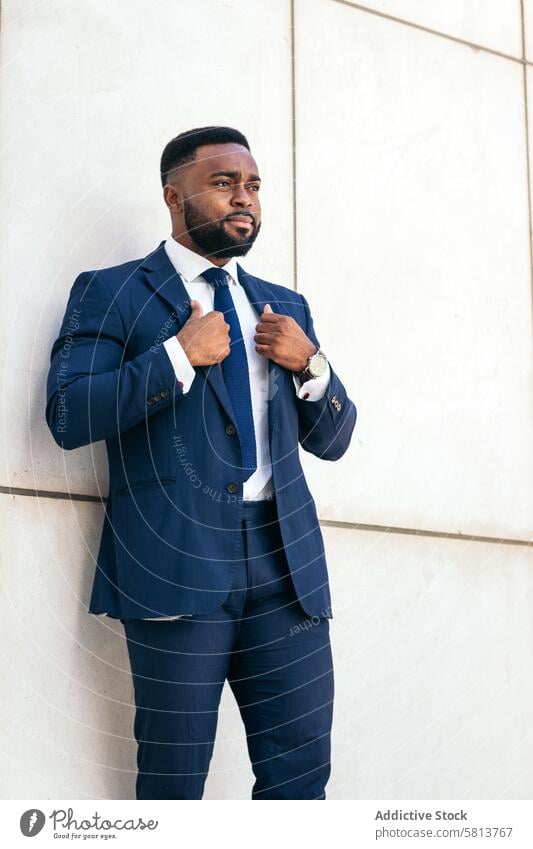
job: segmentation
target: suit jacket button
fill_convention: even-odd
[[[236,433],[236,429],[234,425],[232,423],[228,423],[225,427],[225,430],[226,434],[230,435],[234,435]]]
[[[227,484],[226,488],[229,493],[234,493],[238,491],[239,487],[239,485],[235,482],[231,482]]]

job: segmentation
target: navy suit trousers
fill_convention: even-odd
[[[170,621],[123,620],[133,678],[136,705],[134,733],[138,745],[136,799],[201,799],[213,750],[222,688],[226,679],[236,699],[245,728],[248,751],[255,778],[251,799],[325,799],[325,787],[330,775],[330,738],[333,710],[334,685],[328,614],[309,618],[298,601],[283,548],[274,501],[245,502],[242,529],[245,557],[236,563],[232,587],[223,604],[213,612]]]

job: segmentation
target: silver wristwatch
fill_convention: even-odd
[[[317,348],[316,352],[308,358],[307,366],[299,374],[303,381],[304,380],[320,377],[326,371],[327,365],[327,358],[323,351],[319,348]]]

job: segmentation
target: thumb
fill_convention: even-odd
[[[266,304],[264,308],[264,312],[273,313],[273,311],[270,305],[271,304]]]
[[[203,316],[203,310],[202,306],[199,301],[194,299],[190,301],[191,309],[191,313],[190,318],[199,318]]]

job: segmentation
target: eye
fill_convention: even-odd
[[[222,185],[220,184],[230,185],[230,182],[227,180],[220,180],[215,183],[215,185]]]
[[[248,188],[255,190],[257,192],[259,191],[260,187],[258,184],[256,184],[251,186]]]

